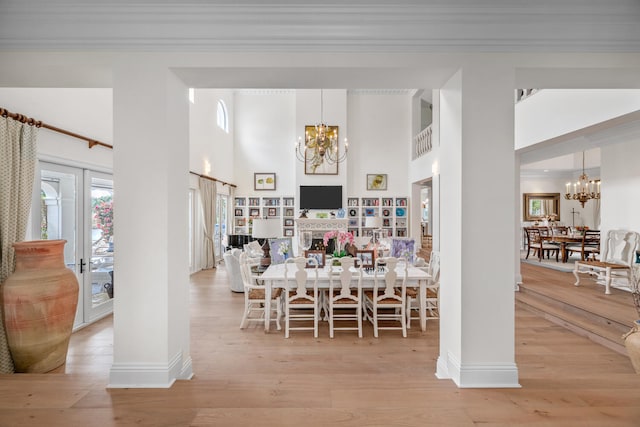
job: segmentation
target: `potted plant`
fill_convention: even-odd
[[[635,320],[633,328],[622,337],[626,348],[636,373],[640,374],[640,264],[632,264],[630,271],[630,276],[629,280],[635,308],[638,314],[638,319]]]

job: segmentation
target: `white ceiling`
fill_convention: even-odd
[[[71,51],[254,52],[499,52],[640,52],[640,2],[633,0],[349,0],[337,1],[271,0],[267,3],[257,0],[88,0],[2,0],[0,19],[0,50],[47,50],[52,48]]]

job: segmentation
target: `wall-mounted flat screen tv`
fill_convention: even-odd
[[[342,186],[300,186],[300,209],[323,209],[327,210],[332,209],[338,209],[342,208]]]

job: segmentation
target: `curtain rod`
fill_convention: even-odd
[[[235,188],[238,187],[234,184],[230,183],[205,175],[200,174],[196,172],[190,171],[190,173],[198,176],[203,178],[218,182],[222,183],[224,185],[228,185]]]
[[[112,149],[113,146],[88,137],[47,124],[17,113],[12,113],[5,109],[0,107],[0,116],[4,117],[8,117],[23,123],[34,126],[43,128],[70,136],[79,139],[83,140],[88,142],[88,146],[90,149],[97,145]]]

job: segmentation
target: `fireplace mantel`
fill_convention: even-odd
[[[296,220],[298,231],[304,231],[321,232],[323,233],[327,231],[338,230],[347,231],[348,227],[348,219],[331,219],[309,218],[298,218]]]

